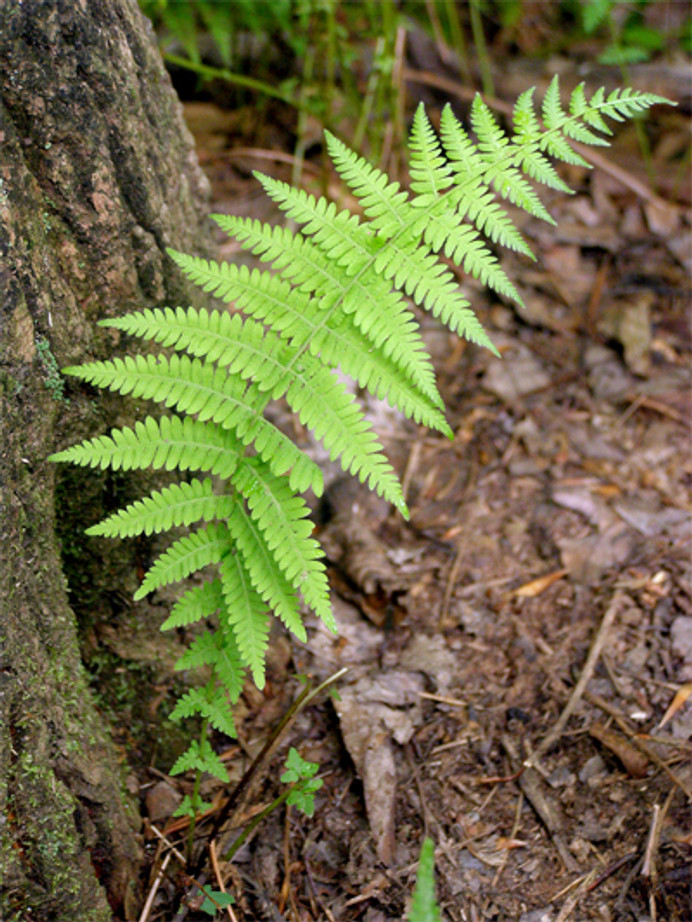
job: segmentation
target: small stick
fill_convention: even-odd
[[[555,724],[536,749],[529,761],[535,765],[541,755],[545,754],[560,736],[568,720],[576,708],[585,691],[587,685],[592,675],[611,626],[622,606],[625,596],[622,591],[616,590],[611,601],[606,610],[593,641],[580,676],[564,708]]]
[[[446,626],[449,607],[454,590],[462,560],[464,559],[465,546],[463,541],[460,541],[446,583],[443,601],[438,620],[438,628],[441,630]]]
[[[666,762],[632,730],[619,712],[608,702],[598,695],[587,691],[584,695],[585,699],[610,715],[627,736],[634,746],[647,756],[651,762],[667,775],[674,784],[681,789],[688,799],[692,802],[692,788],[670,768]]]
[[[212,840],[209,845],[210,862],[219,888],[222,893],[226,893],[226,889],[224,883],[223,878],[220,872],[216,850],[215,842]],[[230,905],[226,907],[230,922],[237,922],[237,918]]]
[[[422,448],[422,442],[419,438],[414,443],[411,449],[402,480],[402,492],[404,500],[407,501],[408,493],[413,475],[418,467]]]
[[[168,852],[164,857],[148,895],[139,917],[138,922],[146,922],[149,917],[154,900],[159,887],[165,876],[166,869],[172,857],[172,853]]]
[[[644,857],[644,861],[640,872],[642,876],[649,878],[654,878],[656,872],[654,854],[658,844],[658,837],[657,832],[659,824],[660,807],[658,803],[654,803],[649,834],[647,841]]]
[[[510,836],[511,839],[516,839],[521,823],[521,813],[524,801],[524,796],[522,791],[520,790],[517,800],[517,804],[515,812],[515,816],[512,829]],[[500,866],[498,868],[493,878],[491,886],[492,888],[496,887],[499,880],[506,866],[509,856],[509,849],[505,849]]]
[[[160,832],[156,826],[149,822],[148,827],[161,841],[180,862],[184,866],[186,862],[184,856],[162,832]]]
[[[567,898],[554,922],[565,922],[579,903],[583,896],[587,894],[590,888],[592,883],[596,878],[598,873],[596,869],[592,869],[583,879],[575,891]]]
[[[546,828],[561,859],[566,869],[573,873],[577,873],[580,869],[568,848],[562,836],[562,832],[565,828],[565,823],[561,808],[545,788],[545,783],[536,768],[531,765],[528,759],[523,762],[523,770],[518,779],[518,783],[521,790]],[[511,739],[503,734],[502,743],[512,763],[516,763],[520,759]]]

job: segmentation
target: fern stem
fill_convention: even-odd
[[[239,836],[234,841],[228,850],[223,856],[224,862],[230,862],[235,854],[242,846],[261,822],[276,809],[282,805],[288,798],[296,783],[292,783],[278,797],[264,808],[261,812],[254,816]]]

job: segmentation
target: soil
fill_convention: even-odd
[[[213,871],[206,859],[199,880],[219,889],[217,873],[236,900],[228,919],[383,921],[404,918],[413,891],[422,838],[434,839],[438,898],[445,921],[612,922],[692,919],[690,848],[692,778],[692,618],[690,405],[688,299],[691,246],[688,190],[675,164],[690,112],[657,110],[653,130],[654,196],[644,172],[634,129],[626,128],[605,155],[607,169],[563,171],[576,196],[544,195],[557,228],[516,216],[538,259],[503,258],[526,303],[525,311],[501,302],[463,275],[460,279],[503,358],[499,359],[423,321],[455,439],[429,435],[374,402],[368,409],[405,486],[411,514],[409,522],[328,468],[326,501],[316,508],[317,529],[329,559],[338,637],[313,622],[304,646],[276,634],[265,692],[246,688],[238,715],[239,741],[214,740],[236,781],[301,689],[298,673],[319,682],[346,666],[337,701],[325,695],[293,721],[256,773],[239,820],[244,821],[277,796],[282,762],[290,745],[319,765],[323,782],[312,818],[284,808],[268,818],[232,862]],[[174,685],[171,643],[157,663],[151,649],[167,600],[160,596],[147,626],[127,613],[98,639],[125,662],[138,659],[141,728],[134,738],[120,715],[121,738],[141,786],[151,864],[143,893],[152,895],[147,920],[200,920],[198,891],[176,872],[155,881],[170,842],[183,849],[184,823],[169,817],[191,782],[166,776],[175,746],[156,745]],[[250,110],[228,113],[207,102],[187,107],[201,161],[214,186],[214,210],[274,219],[249,170],[257,168],[288,181],[292,164],[266,158],[266,149],[291,150],[286,117],[253,124]],[[427,87],[426,100],[433,120],[447,96]],[[304,170],[305,183],[320,182],[318,148]],[[524,83],[511,71],[503,87],[545,81],[547,70]],[[232,836],[226,828],[215,843],[220,856]],[[205,796],[218,802],[227,794],[210,784]],[[410,82],[408,103],[412,112],[420,85]]]

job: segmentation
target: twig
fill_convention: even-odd
[[[517,804],[515,814],[512,830],[510,836],[511,839],[516,839],[519,829],[521,821],[521,816],[524,800],[523,792],[520,790],[517,800]],[[505,849],[501,862],[492,880],[491,887],[495,888],[506,866],[509,856],[509,849]]]
[[[582,899],[589,891],[591,884],[596,878],[598,873],[596,869],[592,869],[582,880],[577,889],[567,898],[554,922],[565,922]]]
[[[659,824],[660,805],[656,803],[653,808],[649,834],[646,845],[643,864],[641,870],[641,875],[647,878],[654,878],[656,873],[655,862],[655,853],[657,848],[659,836],[657,832]]]
[[[170,852],[180,861],[183,866],[185,865],[185,859],[183,855],[173,844],[168,837],[158,830],[156,826],[149,822],[148,823],[148,828],[160,839],[162,843],[166,845]]]
[[[220,871],[215,843],[212,839],[209,844],[210,861],[214,875],[220,890],[222,893],[226,893],[224,882]],[[229,918],[232,922],[237,922],[237,918],[230,905],[226,907]]]
[[[667,763],[632,730],[617,709],[599,695],[585,691],[584,696],[586,700],[598,707],[613,718],[630,740],[647,758],[669,777],[672,782],[683,791],[688,800],[692,801],[692,788],[669,767]]]
[[[530,760],[534,765],[541,756],[547,752],[560,736],[566,724],[583,695],[587,685],[593,673],[609,631],[624,602],[625,595],[621,590],[616,590],[610,603],[605,612],[593,641],[580,676],[565,706],[553,727],[537,747]]]
[[[462,560],[464,559],[466,549],[464,541],[459,541],[457,549],[447,580],[442,604],[438,620],[438,627],[441,631],[447,624],[447,620],[449,607],[454,590]]]
[[[418,466],[423,445],[422,440],[418,439],[414,441],[409,455],[402,480],[402,492],[404,500],[407,501],[410,487],[413,476]]]
[[[650,833],[645,851],[644,862],[641,869],[641,874],[654,882],[656,878],[655,854],[658,850],[663,824],[675,794],[676,788],[672,786],[661,809],[656,803],[654,806]]]
[[[566,825],[560,808],[553,798],[545,789],[545,783],[536,768],[531,765],[528,759],[523,762],[523,770],[519,776],[518,781],[520,788],[551,836],[553,842],[566,869],[571,872],[578,873],[579,868],[573,856],[567,847],[562,835]],[[502,743],[514,766],[519,760],[519,756],[512,742],[507,735],[503,735]]]
[[[241,778],[216,816],[209,835],[210,839],[215,838],[222,827],[231,814],[241,795],[248,787],[252,778],[260,766],[273,750],[283,732],[293,721],[301,710],[323,691],[341,678],[348,672],[348,668],[342,668],[313,689],[308,684],[286,712],[260,751]],[[194,867],[195,874],[201,869],[202,857]]]
[[[164,878],[166,869],[172,857],[172,852],[167,852],[164,857],[153,883],[139,917],[138,922],[147,922],[157,892],[160,885]]]

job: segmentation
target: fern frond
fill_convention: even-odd
[[[196,571],[210,564],[219,562],[224,554],[229,552],[232,548],[228,530],[224,523],[215,523],[196,531],[175,541],[156,561],[148,571],[141,585],[134,596],[135,601],[141,599],[154,590],[164,585],[182,580]]]
[[[304,425],[308,427],[327,449],[331,460],[338,459],[343,469],[355,475],[399,510],[404,517],[408,519],[408,512],[398,479],[386,458],[369,422],[365,418],[358,403],[329,370],[320,365],[315,365],[297,378],[286,393],[286,400]]]
[[[199,521],[211,521],[225,518],[231,511],[233,502],[229,496],[215,494],[211,479],[201,480],[197,479],[155,491],[145,498],[133,503],[86,530],[87,535],[110,537],[131,537],[135,535],[159,533],[178,526],[189,525]]]
[[[255,385],[261,390],[268,390],[275,399],[283,396],[302,422],[323,442],[332,459],[338,459],[345,470],[357,475],[407,516],[399,483],[376,438],[358,405],[345,388],[316,358],[295,354],[292,360],[282,358],[280,341],[274,340],[259,324],[230,317],[222,334],[218,321],[209,341],[203,337],[193,345],[188,339],[185,347],[203,351],[209,342],[217,365],[243,377],[252,377]],[[238,425],[238,435],[248,442],[252,441],[258,452],[265,458],[269,453],[261,431],[270,425],[260,416],[247,420],[247,427]],[[161,311],[154,318],[150,317],[159,328],[163,320]],[[281,457],[279,472],[289,466]],[[273,344],[279,344],[279,349],[272,349]],[[283,343],[284,356],[288,347]],[[225,349],[219,344],[223,338]]]
[[[296,590],[284,574],[269,547],[263,532],[241,504],[237,503],[234,513],[227,520],[228,530],[233,539],[233,543],[241,555],[243,564],[257,593],[274,613],[299,640],[305,641],[307,637],[300,613],[300,606]]]
[[[168,251],[188,279],[234,305],[235,312],[164,308],[103,321],[103,325],[159,343],[175,353],[94,362],[65,370],[89,384],[160,403],[179,414],[145,419],[52,455],[50,459],[99,468],[195,471],[209,476],[157,490],[89,529],[91,535],[126,537],[199,524],[196,530],[173,542],[148,571],[134,599],[213,564],[218,574],[183,594],[162,626],[164,630],[208,619],[215,627],[196,638],[175,665],[178,670],[210,667],[213,676],[204,688],[185,693],[172,713],[175,720],[194,715],[227,734],[235,733],[228,704],[237,701],[247,669],[259,688],[263,685],[271,613],[302,641],[306,638],[302,602],[334,629],[325,568],[301,492],[322,492],[322,475],[316,464],[263,415],[271,399],[282,399],[339,463],[407,515],[402,489],[360,405],[335,374],[340,371],[417,422],[451,435],[412,301],[469,340],[494,349],[442,255],[484,285],[520,304],[519,294],[501,266],[493,244],[534,257],[502,202],[552,223],[532,183],[569,191],[548,158],[586,165],[571,144],[604,145],[610,132],[605,118],[621,121],[664,99],[629,89],[587,94],[579,85],[564,108],[556,77],[546,94],[538,116],[531,90],[521,95],[512,112],[513,134],[503,128],[479,96],[471,106],[474,141],[447,105],[437,134],[420,106],[411,129],[410,193],[327,132],[326,143],[337,171],[359,202],[359,215],[264,175],[255,174],[269,196],[300,229],[272,228],[253,220],[217,215],[216,222],[271,269],[221,264]],[[226,770],[207,740],[193,743],[172,770],[209,771],[226,780]],[[413,913],[435,915],[430,843],[422,855],[419,895]],[[183,802],[182,812],[192,816],[202,805],[197,794]]]
[[[338,173],[355,195],[369,220],[368,228],[387,238],[411,221],[411,207],[407,193],[401,190],[399,183],[390,181],[388,176],[368,163],[365,159],[356,154],[329,132],[325,130],[325,136],[328,152]]]
[[[297,466],[295,477],[304,485],[306,474],[311,473],[310,483],[321,489],[321,479],[305,457],[285,435],[261,415],[256,387],[248,388],[243,376],[259,370],[253,362],[256,358],[256,339],[262,335],[260,326],[256,325],[254,329],[243,328],[251,345],[242,376],[186,356],[149,355],[88,364],[65,370],[70,374],[97,386],[104,387],[141,398],[150,399],[189,414],[195,414],[199,420],[217,423],[224,429],[233,429],[244,444],[253,443],[256,449],[280,473]],[[281,370],[279,362],[266,362],[274,379]],[[232,361],[227,352],[225,358]]]
[[[113,429],[110,434],[90,439],[50,456],[51,461],[68,461],[83,466],[129,470],[150,468],[161,470],[191,470],[206,471],[224,478],[228,478],[237,466],[239,457],[238,442],[230,433],[212,424],[175,416],[164,416],[157,420],[148,416],[131,428]]]
[[[546,210],[530,183],[524,179],[520,171],[510,163],[506,163],[506,155],[511,152],[510,140],[498,124],[491,110],[477,93],[471,108],[471,123],[478,138],[478,148],[485,165],[483,179],[484,185],[491,184],[500,197],[508,200],[533,216],[555,225],[555,221]]]
[[[224,604],[222,619],[232,633],[242,664],[250,668],[255,686],[260,689],[264,688],[265,657],[268,640],[269,623],[266,604],[253,585],[246,567],[238,554],[228,554],[222,560],[219,567]]]
[[[268,228],[257,221],[217,216],[217,223],[261,258],[275,263],[275,267],[282,270],[288,263],[292,285],[272,274],[212,262],[168,251],[192,280],[209,286],[219,297],[234,301],[238,308],[270,325],[297,350],[306,348],[310,355],[320,355],[323,362],[333,365],[326,352],[335,329],[342,317],[337,307],[355,313],[356,326],[364,331],[367,342],[360,349],[361,362],[366,361],[369,349],[375,346],[434,406],[441,407],[433,370],[413,316],[404,304],[379,284],[374,287],[356,279],[346,278],[331,265],[328,258],[306,238],[282,228]],[[362,338],[354,329],[354,344],[341,354],[346,359]],[[295,269],[305,281],[299,286],[292,273]],[[316,297],[310,298],[307,291],[313,291]]]
[[[495,348],[472,310],[468,301],[460,293],[458,284],[451,271],[442,264],[433,253],[426,252],[412,241],[405,241],[400,245],[393,242],[375,260],[375,270],[405,292],[452,330],[472,342],[485,346],[495,353]],[[491,255],[488,259],[487,249],[483,247],[475,252],[469,247],[467,251],[468,260],[481,272],[481,279],[487,281],[490,277],[511,297],[520,298],[508,279],[504,286],[497,271],[497,261]]]
[[[209,722],[212,727],[229,736],[236,737],[236,732],[229,700],[223,689],[219,687],[215,680],[211,680],[205,687],[192,689],[179,698],[170,716],[170,720],[177,721],[198,714]]]
[[[242,659],[232,631],[222,618],[219,629],[215,631],[207,630],[193,640],[186,651],[178,659],[175,664],[176,671],[194,670],[212,666],[215,676],[220,682],[232,702],[236,702],[242,690],[244,674]]]
[[[384,245],[385,237],[372,237],[367,227],[360,224],[359,219],[348,211],[339,211],[335,205],[322,198],[318,199],[302,190],[297,190],[285,183],[259,173],[254,173],[267,193],[286,214],[302,226],[302,232],[311,236],[320,247],[329,253],[335,264],[341,266],[350,275],[354,275],[368,264],[370,257]]]
[[[160,630],[167,630],[188,625],[210,617],[223,606],[224,598],[220,579],[213,579],[186,591],[177,601],[172,608],[168,618],[162,624]]]
[[[450,164],[443,154],[439,140],[427,116],[424,106],[420,104],[416,109],[409,141],[410,159],[409,171],[411,179],[410,186],[415,195],[413,206],[418,208],[425,207],[438,202],[440,195],[449,188],[452,182],[453,172]]]
[[[520,95],[513,109],[513,121],[515,133],[512,143],[520,149],[522,155],[518,161],[519,167],[532,179],[566,194],[572,194],[570,187],[562,181],[557,172],[549,160],[537,150],[535,139],[541,135],[541,128],[535,110],[533,100],[535,89],[531,88]],[[608,127],[603,123],[606,132]]]
[[[200,772],[207,772],[225,783],[229,781],[228,773],[222,761],[212,748],[208,739],[201,741],[193,740],[187,750],[176,761],[170,771],[170,775],[177,775],[193,770]]]
[[[323,562],[323,553],[318,542],[311,537],[314,527],[308,516],[310,511],[303,499],[292,491],[285,478],[276,477],[264,463],[257,459],[248,459],[246,463],[237,470],[232,480],[234,486],[246,498],[250,514],[264,535],[267,545],[285,576],[300,592],[307,605],[334,630],[336,629],[329,599],[329,588]]]

